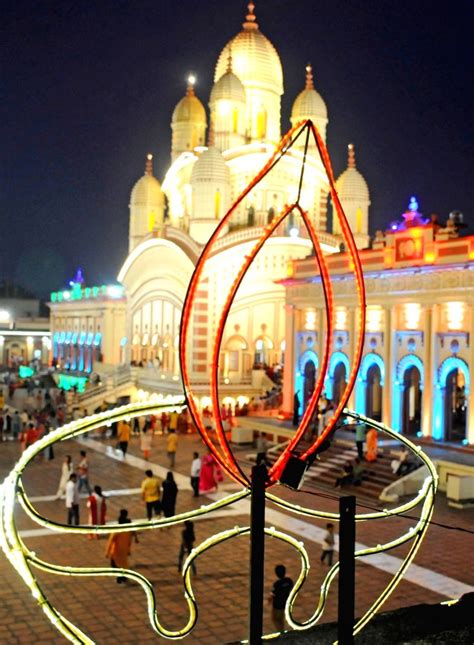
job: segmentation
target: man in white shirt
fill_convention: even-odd
[[[67,512],[67,521],[68,525],[73,525],[71,524],[79,525],[79,501],[80,501],[76,474],[72,473],[66,485],[66,492],[65,501]]]
[[[194,451],[193,456],[193,460],[191,466],[191,470],[190,475],[191,485],[194,492],[193,496],[198,498],[199,494],[199,482],[201,467],[201,460],[198,453]]]

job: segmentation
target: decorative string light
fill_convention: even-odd
[[[295,210],[300,214],[314,248],[317,266],[320,274],[326,308],[326,335],[318,378],[311,398],[295,435],[269,472],[268,488],[277,482],[289,458],[307,429],[319,399],[327,372],[334,326],[334,307],[332,287],[327,264],[310,217],[299,203],[310,136],[314,138],[328,178],[333,201],[357,286],[359,320],[353,363],[346,386],[335,412],[319,436],[300,458],[304,460],[314,453],[331,431],[342,413],[400,441],[424,463],[429,473],[416,498],[394,509],[356,515],[356,521],[376,520],[401,514],[422,503],[421,513],[416,525],[395,540],[356,552],[356,558],[384,552],[411,541],[411,546],[396,574],[354,628],[354,635],[363,628],[400,582],[406,569],[414,558],[427,529],[432,514],[438,479],[434,466],[423,451],[397,432],[360,414],[344,409],[354,384],[361,360],[364,336],[366,307],[362,268],[354,240],[335,189],[334,176],[326,147],[313,123],[308,120],[297,125],[288,132],[261,171],[243,192],[216,228],[198,260],[183,307],[179,348],[185,397],[159,397],[154,401],[131,404],[69,423],[27,448],[0,487],[0,545],[9,560],[55,628],[71,642],[93,644],[92,640],[58,611],[44,593],[33,572],[33,568],[62,576],[78,576],[125,577],[138,583],[145,593],[150,624],[156,633],[167,639],[182,639],[191,632],[197,621],[197,605],[192,585],[192,567],[196,558],[214,546],[233,538],[249,534],[251,527],[234,527],[207,538],[188,555],[182,570],[185,597],[188,607],[188,617],[185,626],[178,630],[168,630],[159,620],[154,589],[147,577],[132,570],[107,567],[75,567],[55,565],[44,561],[26,546],[19,534],[14,513],[16,500],[33,521],[46,528],[65,534],[113,534],[126,531],[140,531],[175,525],[228,506],[251,495],[250,480],[233,455],[224,430],[218,395],[218,363],[226,320],[240,284],[262,247],[279,225]],[[227,473],[243,486],[242,490],[199,508],[168,518],[102,526],[68,526],[45,518],[34,508],[24,488],[22,478],[24,471],[37,454],[57,442],[74,438],[97,428],[122,420],[173,409],[181,409],[187,404],[193,420],[209,450]],[[198,397],[194,395],[190,377],[188,352],[192,315],[200,280],[217,239],[240,203],[292,147],[303,132],[306,136],[297,198],[267,225],[245,258],[232,283],[219,316],[210,369],[210,389],[219,447],[215,446],[199,414]],[[310,567],[309,557],[302,542],[273,528],[266,528],[265,533],[270,537],[281,540],[296,549],[301,559],[300,573],[286,603],[285,612],[287,622],[293,629],[304,630],[314,626],[323,614],[331,584],[338,572],[339,564],[334,565],[324,578],[315,610],[306,621],[297,621],[292,614],[299,593],[308,575]],[[338,514],[319,511],[288,502],[267,491],[265,500],[296,514],[313,518],[339,520]],[[265,634],[265,640],[275,638],[278,633]]]

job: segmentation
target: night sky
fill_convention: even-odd
[[[226,42],[240,30],[247,7],[243,0],[105,0],[99,1],[3,0],[0,32],[1,90],[0,139],[1,173],[0,183],[1,232],[0,277],[13,280],[43,296],[52,290],[63,287],[78,266],[83,267],[88,284],[114,281],[127,252],[129,194],[134,182],[143,174],[146,151],[155,154],[155,172],[161,181],[169,162],[171,112],[184,93],[187,74],[192,71],[198,75],[197,94],[207,106],[215,63]],[[336,176],[346,167],[346,143],[355,142],[358,168],[366,178],[371,194],[371,229],[384,228],[404,210],[412,193],[418,196],[423,214],[438,213],[443,221],[451,209],[461,210],[469,222],[474,201],[472,91],[472,0],[445,2],[418,0],[256,0],[256,16],[262,32],[273,42],[282,60],[285,83],[281,131],[288,129],[291,104],[304,85],[304,65],[312,61],[316,87],[326,101],[329,113],[328,143]]]

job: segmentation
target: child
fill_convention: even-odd
[[[323,546],[320,559],[322,564],[326,558],[327,560],[328,566],[331,567],[333,562],[333,555],[335,539],[334,536],[334,526],[331,522],[326,525],[326,532],[323,539]]]
[[[276,629],[280,632],[284,631],[285,623],[285,614],[284,616],[286,602],[294,584],[290,577],[286,577],[286,569],[284,565],[280,564],[275,567],[275,572],[277,579],[273,585],[271,595],[269,599],[272,604],[272,619]]]
[[[180,573],[182,569],[182,565],[185,553],[190,554],[193,548],[193,545],[195,541],[194,526],[192,521],[188,520],[184,522],[185,526],[182,532],[182,540],[180,548],[178,564],[178,570]],[[192,571],[196,576],[196,568],[193,560],[191,565]]]

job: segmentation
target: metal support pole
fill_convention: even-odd
[[[352,645],[354,641],[353,633],[355,609],[355,560],[354,556],[355,548],[355,514],[356,500],[355,496],[340,497],[339,505],[340,519],[339,544],[339,575],[338,598],[338,645]]]
[[[265,485],[267,477],[267,469],[264,463],[252,468],[251,520],[250,541],[250,604],[249,641],[250,645],[260,645],[262,641],[263,625],[264,576],[264,546],[265,536],[264,532],[265,520]]]

